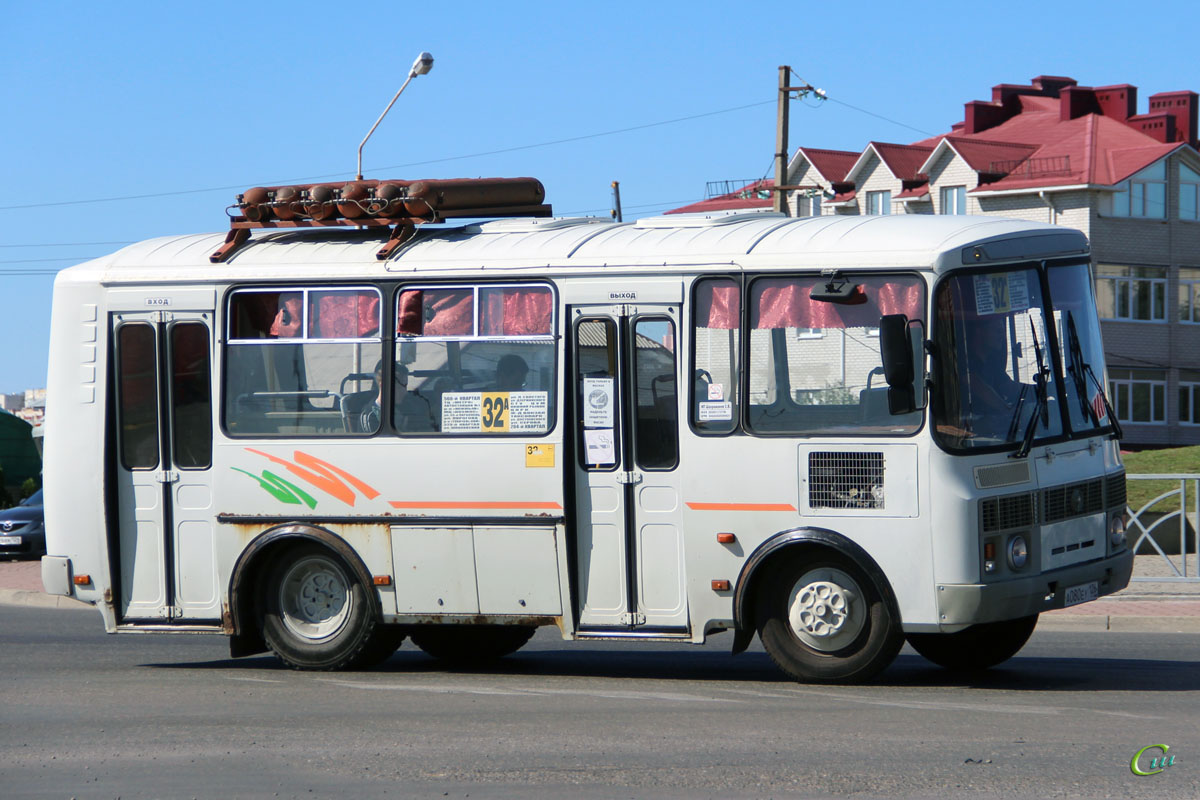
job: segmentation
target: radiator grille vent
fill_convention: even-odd
[[[976,486],[980,489],[990,489],[1026,483],[1030,480],[1030,469],[1027,461],[1014,461],[1002,464],[977,467],[974,471]]]
[[[859,508],[882,509],[884,505],[884,461],[882,452],[851,453],[841,452],[810,452],[808,461],[809,493],[808,499],[810,508],[831,508],[836,509]]]
[[[1102,490],[1103,482],[1101,478],[1090,481],[1045,489],[1044,494],[1045,522],[1050,522],[1099,512],[1103,507]]]
[[[1034,495],[1029,492],[1002,497],[985,499],[981,503],[982,525],[984,532],[991,532],[1031,526],[1035,520],[1034,505]]]
[[[1110,509],[1114,508],[1125,509],[1127,502],[1126,473],[1124,471],[1107,476],[1106,481],[1106,496],[1107,498],[1106,507]]]

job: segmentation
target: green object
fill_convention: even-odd
[[[18,488],[28,479],[39,481],[42,467],[40,458],[32,436],[32,426],[22,419],[11,414],[0,411],[0,463],[3,467],[4,480],[8,487]]]

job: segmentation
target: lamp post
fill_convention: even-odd
[[[412,79],[419,75],[427,74],[431,70],[434,60],[430,52],[422,52],[415,60],[405,81],[358,146],[356,180],[362,180],[362,150],[368,140]]]
[[[788,154],[789,101],[793,95],[798,99],[805,97],[810,93],[822,100],[826,99],[826,92],[806,82],[795,87],[788,84],[792,69],[788,66],[779,66],[779,79],[777,113],[777,121],[773,207],[774,211],[789,214],[786,192],[793,187],[785,186]]]

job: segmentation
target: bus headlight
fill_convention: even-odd
[[[1024,568],[1028,562],[1028,546],[1024,536],[1019,534],[1011,537],[1008,543],[1008,558],[1010,566],[1014,569],[1019,570]]]
[[[1123,514],[1117,513],[1112,518],[1110,522],[1109,531],[1111,545],[1115,549],[1120,549],[1125,545],[1126,539],[1126,528]]]

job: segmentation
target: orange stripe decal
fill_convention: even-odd
[[[797,511],[796,507],[790,504],[782,503],[721,503],[687,502],[687,506],[692,510],[713,511],[784,511],[793,512]]]
[[[561,510],[563,506],[554,502],[523,502],[501,501],[389,501],[389,505],[398,509],[532,509]]]

